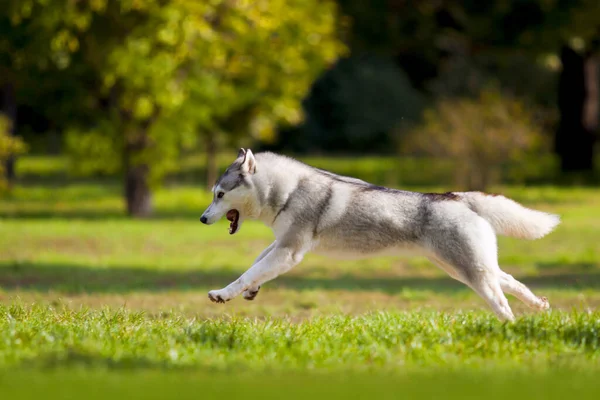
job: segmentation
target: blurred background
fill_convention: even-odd
[[[588,184],[597,182],[598,168],[594,161],[598,136],[599,100],[600,3],[594,0],[520,0],[516,1],[402,0],[268,0],[156,1],[134,0],[4,0],[0,15],[0,138],[1,180],[4,191],[36,181],[60,183],[86,178],[122,187],[124,213],[138,218],[153,214],[152,194],[171,180],[210,186],[239,146],[289,153],[341,172],[386,185],[437,185],[452,189],[485,189],[495,184]]]
[[[599,195],[598,137],[600,110],[600,3],[596,0],[337,0],[3,0],[0,17],[0,299],[24,298],[50,302],[67,299],[77,305],[124,304],[149,310],[176,307],[207,315],[222,312],[207,303],[205,290],[223,287],[247,267],[273,235],[261,225],[250,223],[232,241],[224,222],[208,229],[197,221],[211,199],[209,188],[241,147],[282,152],[313,165],[387,186],[430,191],[486,190],[500,192],[530,206],[562,214],[563,223],[556,232],[538,243],[501,238],[501,265],[533,287],[554,295],[552,305],[600,304]],[[311,256],[296,270],[269,285],[274,289],[258,307],[231,301],[228,310],[245,314],[303,314],[344,308],[348,312],[413,303],[444,309],[448,304],[483,305],[475,295],[436,271],[425,258],[393,259],[335,263]]]

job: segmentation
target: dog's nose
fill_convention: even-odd
[[[207,223],[207,218],[204,216],[203,215],[200,219],[201,222],[205,224]]]

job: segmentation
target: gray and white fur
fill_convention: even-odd
[[[262,284],[288,271],[300,262],[308,251],[339,257],[369,257],[412,250],[426,256],[455,279],[467,285],[484,298],[501,320],[515,320],[504,293],[512,294],[533,309],[544,310],[550,308],[546,298],[536,296],[523,284],[501,270],[498,264],[496,234],[536,240],[552,231],[561,222],[558,216],[526,208],[503,196],[475,192],[421,193],[390,189],[315,168],[290,158],[267,152],[254,155],[251,150],[241,149],[237,158],[219,179],[213,189],[214,200],[200,218],[203,223],[210,225],[226,215],[231,222],[230,233],[237,233],[245,219],[260,220],[274,231],[275,241],[262,252],[251,267],[238,279],[222,289],[208,292],[212,302],[226,302],[241,294],[250,301],[255,298]]]

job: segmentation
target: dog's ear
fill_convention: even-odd
[[[246,154],[246,150],[244,148],[240,148],[239,152],[238,153],[237,158],[240,159],[240,157],[243,161],[244,159]]]
[[[245,151],[244,158],[242,163],[241,170],[245,173],[250,174],[254,174],[256,171],[256,161],[252,152],[249,148]]]

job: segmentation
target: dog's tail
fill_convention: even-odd
[[[463,193],[457,193],[470,209],[489,222],[497,234],[525,239],[538,239],[550,233],[560,222],[560,217],[556,215],[534,210],[527,208],[512,200],[500,195],[490,195],[479,192],[465,192]]]

